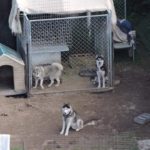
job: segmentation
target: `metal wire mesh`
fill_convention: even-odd
[[[25,62],[26,66],[26,83],[27,89],[31,92],[36,92],[31,90],[34,83],[32,76],[32,70],[33,66],[38,65],[50,64],[53,62],[60,62],[64,66],[63,79],[63,84],[56,90],[52,89],[42,92],[46,92],[53,91],[51,92],[60,91],[77,90],[85,89],[96,88],[91,82],[89,78],[84,78],[79,76],[79,72],[84,69],[89,70],[96,70],[95,61],[95,54],[102,54],[104,57],[106,65],[108,72],[108,76],[107,87],[111,87],[113,84],[113,71],[112,56],[111,27],[111,18],[108,12],[95,12],[69,13],[61,13],[60,10],[56,10],[58,5],[56,0],[50,1],[51,8],[51,12],[56,12],[58,13],[46,14],[41,14],[27,15],[23,14],[22,19],[22,25],[23,33],[18,36],[17,45],[20,52]],[[126,0],[114,0],[114,2],[118,18],[126,18]],[[67,11],[70,5],[70,1],[66,0],[63,3],[64,10]],[[41,7],[41,10],[44,10],[45,2],[44,1],[40,4],[37,2],[34,7]],[[51,81],[45,80],[45,84],[47,84]],[[70,86],[71,81],[75,83]],[[42,90],[39,89],[38,92]]]
[[[95,54],[102,54],[104,57],[106,65],[109,70],[108,75],[109,79],[107,83],[107,87],[112,86],[112,67],[111,34],[111,30],[110,17],[108,12],[95,12],[91,13],[87,12],[85,13],[71,14],[63,15],[45,14],[24,16],[23,29],[23,34],[19,38],[20,44],[22,48],[26,51],[25,57],[27,66],[28,73],[29,89],[35,84],[32,76],[32,72],[33,66],[38,65],[43,65],[50,64],[54,62],[61,62],[64,67],[63,77],[63,84],[61,85],[62,89],[58,86],[58,90],[51,88],[52,92],[59,91],[63,91],[96,88],[90,81],[90,77],[84,78],[79,76],[79,72],[84,69],[91,70],[96,70],[95,59]],[[45,88],[50,82],[50,80],[45,79],[44,83]],[[68,86],[73,79],[75,83],[72,87]],[[41,89],[32,90],[32,93],[38,93]],[[50,89],[46,88],[47,92]]]
[[[69,50],[71,54],[85,53],[89,52],[90,53],[95,53],[95,50],[99,52],[106,51],[108,41],[106,37],[107,25],[107,17],[105,16],[101,17],[100,15],[96,16],[96,15],[92,17],[91,17],[89,23],[89,19],[88,16],[79,16],[63,18],[56,19],[56,18],[45,20],[44,19],[38,20],[31,20],[31,41],[33,52],[34,54],[34,51],[39,51],[39,48],[36,49],[36,47],[43,46],[41,47],[46,47],[54,45],[62,45],[66,44],[69,46]],[[58,51],[60,50],[55,50]]]
[[[116,13],[118,18],[122,19],[126,19],[126,0],[114,0],[114,2]]]
[[[54,149],[54,150],[59,148],[61,150],[69,149],[70,150],[134,150],[138,149],[137,146],[136,138],[128,134],[121,134],[119,135],[113,135],[115,136],[110,135],[92,136],[82,136],[74,138],[70,137],[66,139],[58,138],[60,137],[54,138],[53,139],[53,140],[46,141],[43,146],[42,149],[45,150]]]

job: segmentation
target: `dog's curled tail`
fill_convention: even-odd
[[[86,126],[92,126],[96,125],[96,121],[92,120],[94,121],[91,121],[87,123],[84,124],[84,128]]]
[[[57,68],[58,70],[63,71],[63,67],[62,64],[58,63],[52,63],[52,66]]]

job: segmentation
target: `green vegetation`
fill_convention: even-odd
[[[137,15],[143,15],[149,12],[150,12],[150,0],[141,0],[143,1],[139,0],[131,0],[133,1],[127,0],[127,6],[128,12],[127,10],[129,16],[130,15],[134,15],[132,14]]]
[[[137,32],[137,36],[140,40],[144,46],[146,51],[150,52],[150,41],[149,43],[150,39],[150,0],[133,0],[131,1],[127,0],[127,6],[128,18],[133,24]]]
[[[147,51],[148,50],[150,53],[150,14],[147,14],[145,18],[143,18],[139,24],[138,23],[137,30],[141,40],[144,45]]]
[[[22,150],[24,149],[19,147],[15,147],[10,150]]]
[[[131,0],[127,0],[127,17],[132,23],[136,31],[137,35],[137,44],[136,57],[136,61],[135,61],[137,65],[142,65],[144,69],[150,65],[147,65],[147,63],[150,64],[150,58],[149,60],[150,54],[150,19],[150,0]]]

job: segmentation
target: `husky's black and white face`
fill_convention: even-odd
[[[73,112],[72,107],[68,104],[64,104],[62,108],[62,113],[64,116],[68,116],[69,115]]]
[[[100,55],[96,55],[96,62],[98,67],[102,67],[104,64],[104,58]]]

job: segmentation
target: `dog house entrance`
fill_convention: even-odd
[[[13,77],[14,79],[13,74],[13,67],[5,65],[6,66],[1,66],[0,69],[0,90],[3,90],[1,91],[6,90],[14,89],[14,82]]]

